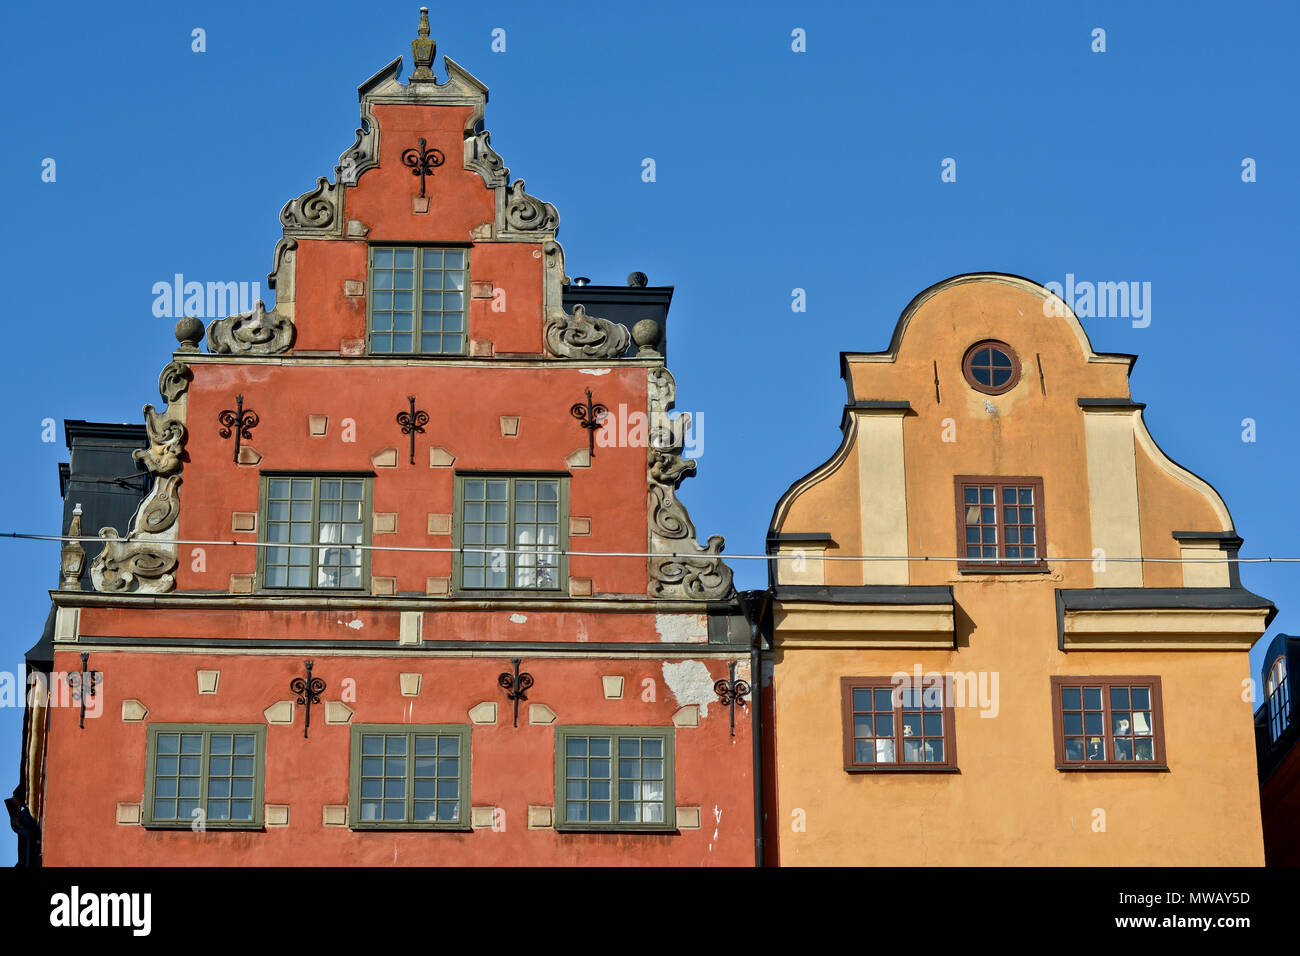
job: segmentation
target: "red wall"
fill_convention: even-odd
[[[44,852],[47,865],[519,865],[523,864],[664,865],[753,865],[753,829],[748,710],[737,709],[736,737],[729,736],[727,711],[714,702],[698,727],[676,730],[676,804],[702,808],[702,828],[662,834],[565,833],[527,829],[527,807],[554,805],[554,729],[528,723],[527,703],[521,702],[520,727],[513,728],[511,706],[495,678],[511,664],[503,658],[360,657],[315,655],[315,674],[327,680],[326,700],[339,700],[345,678],[355,680],[354,723],[468,723],[467,710],[485,699],[498,702],[498,723],[471,729],[471,804],[505,809],[505,831],[481,829],[471,833],[364,831],[322,826],[322,806],[348,804],[350,727],[324,724],[324,706],[313,707],[310,736],[304,740],[302,707],[296,708],[294,725],[267,726],[265,802],[290,805],[290,825],[258,832],[174,831],[112,825],[117,803],[139,803],[144,795],[147,723],[263,723],[263,709],[290,697],[289,682],[303,672],[301,656],[94,652],[90,666],[103,672],[103,713],[80,730],[76,707],[52,708],[51,723]],[[665,683],[659,660],[525,659],[521,667],[536,678],[528,703],[546,704],[558,713],[558,724],[668,725],[679,705]],[[221,670],[218,695],[197,695],[196,670]],[[624,700],[604,700],[600,677],[614,673],[625,676]],[[149,709],[146,722],[122,723],[121,701],[139,698]],[[399,696],[398,673],[423,673],[420,697]],[[74,652],[57,653],[55,670],[80,669]],[[642,701],[644,679],[654,681],[656,701]],[[725,661],[707,661],[713,677],[726,677]]]
[[[587,445],[587,434],[568,411],[591,387],[594,398],[616,411],[620,403],[643,412],[647,404],[646,371],[627,367],[597,377],[573,368],[502,368],[487,361],[475,368],[439,365],[371,366],[196,365],[189,393],[187,453],[180,493],[182,505],[177,527],[180,540],[254,540],[256,535],[231,533],[232,512],[257,512],[260,470],[374,470],[373,511],[398,514],[398,533],[375,536],[375,546],[451,547],[451,536],[429,536],[427,514],[452,514],[455,470],[568,471],[565,456]],[[646,454],[645,447],[598,447],[591,468],[573,468],[569,487],[570,515],[592,517],[591,535],[573,538],[572,550],[644,553],[647,547]],[[182,547],[178,590],[228,590],[230,573],[252,573],[257,562],[254,548],[206,547],[204,572],[195,572],[191,547]],[[570,559],[569,576],[592,579],[595,594],[646,594],[645,558],[576,558]],[[450,553],[374,552],[372,575],[397,577],[397,591],[424,593],[428,576],[449,576],[452,562]],[[233,407],[237,393],[261,418],[247,442],[263,456],[258,465],[235,465],[232,440],[219,437],[218,413]],[[417,435],[415,465],[409,463],[409,442],[394,418],[407,407],[410,394],[431,418],[424,435]],[[453,468],[430,468],[429,448],[440,445],[457,458]],[[397,468],[375,467],[370,457],[387,447],[397,448]],[[328,432],[323,438],[309,435],[308,415],[328,415]],[[500,416],[519,416],[519,437],[501,436]],[[344,418],[355,421],[355,442],[344,442]]]
[[[701,807],[702,827],[673,834],[567,834],[527,828],[527,806],[554,806],[554,728],[529,724],[526,704],[517,729],[497,676],[509,668],[509,645],[498,653],[397,648],[402,612],[351,594],[348,608],[328,608],[336,591],[308,597],[245,595],[232,607],[231,576],[256,572],[254,547],[180,545],[176,591],[189,596],[181,607],[155,607],[125,598],[118,607],[85,606],[78,621],[82,644],[56,653],[55,670],[79,670],[76,653],[101,638],[155,640],[154,646],[91,653],[91,668],[103,672],[102,713],[78,729],[76,708],[54,707],[49,735],[44,849],[47,864],[224,865],[277,864],[753,864],[752,768],[748,713],[738,713],[736,736],[729,736],[727,712],[712,699],[699,727],[676,731],[675,796],[678,807]],[[373,471],[373,513],[397,513],[397,533],[372,536],[378,547],[451,548],[453,536],[428,534],[428,514],[452,514],[456,471],[569,472],[569,516],[591,518],[591,535],[570,537],[570,550],[642,554],[648,548],[646,447],[599,447],[590,468],[570,468],[565,458],[589,442],[570,410],[588,390],[614,413],[647,411],[647,369],[613,360],[598,369],[547,358],[544,343],[543,242],[489,242],[497,202],[479,175],[461,168],[469,106],[377,105],[381,162],[345,191],[343,219],[360,223],[365,238],[298,238],[293,316],[297,332],[292,352],[277,356],[191,358],[178,539],[255,542],[260,533],[232,531],[233,512],[258,512],[260,472]],[[468,724],[468,710],[484,700],[498,702],[498,722],[472,728],[472,805],[505,808],[505,832],[360,832],[322,825],[322,806],[348,804],[350,728],[325,723],[324,707],[313,708],[310,738],[304,739],[301,707],[292,726],[268,725],[265,803],[290,805],[290,825],[258,832],[149,830],[115,823],[117,805],[143,801],[148,723],[265,723],[264,710],[291,697],[289,682],[303,673],[303,659],[312,657],[333,701],[355,686],[353,723]],[[528,699],[554,709],[559,723],[668,727],[681,705],[664,679],[663,664],[684,656],[594,658],[583,643],[662,642],[654,611],[534,610],[527,600],[487,599],[492,610],[442,610],[431,600],[399,603],[423,610],[424,641],[498,641],[574,645],[568,654],[523,659],[536,681]],[[346,283],[367,282],[367,245],[373,243],[469,243],[468,339],[481,345],[462,358],[370,359],[364,355],[367,297]],[[594,594],[647,598],[647,558],[572,556],[569,579],[592,579]],[[395,577],[397,594],[425,595],[427,578],[452,575],[451,553],[375,551],[371,577]],[[235,407],[236,394],[260,419],[245,443],[261,456],[254,464],[235,464],[233,439],[219,437],[219,412]],[[399,157],[422,136],[447,156],[428,183],[429,211],[417,211],[419,183]],[[410,443],[395,421],[411,394],[431,418],[410,462]],[[156,646],[159,638],[230,642],[222,649]],[[141,700],[150,712],[142,723],[120,719],[123,699]],[[197,670],[221,671],[218,694],[197,694]],[[420,697],[400,696],[398,674],[423,673]],[[624,676],[624,700],[604,699],[601,676]],[[311,647],[329,640],[376,643],[374,650]],[[454,467],[430,467],[431,446],[455,455]],[[519,417],[518,437],[502,436],[501,416]],[[312,415],[329,417],[325,436],[309,434]],[[377,466],[371,457],[396,448],[396,467]],[[710,677],[726,677],[727,661],[709,659]],[[254,648],[251,640],[278,640],[277,648]],[[717,651],[701,642],[686,653]]]

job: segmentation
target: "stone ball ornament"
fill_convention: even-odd
[[[198,351],[198,343],[204,336],[205,326],[202,320],[192,316],[185,316],[177,321],[174,331],[175,336],[179,343],[181,351]]]
[[[658,354],[655,347],[658,343],[660,338],[660,325],[655,319],[642,319],[634,324],[632,331],[633,339],[638,346],[638,355],[649,355]]]

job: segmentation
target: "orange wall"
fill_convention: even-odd
[[[1241,698],[1249,670],[1247,652],[1059,651],[1055,590],[1098,586],[1090,561],[1064,563],[1053,558],[1091,556],[1093,547],[1085,425],[1077,398],[1128,398],[1126,363],[1093,359],[1065,318],[1044,316],[1040,295],[996,279],[951,285],[922,302],[911,317],[893,360],[848,360],[854,399],[911,402],[903,427],[908,554],[950,558],[959,552],[954,483],[956,475],[1035,476],[1043,478],[1047,574],[960,574],[952,561],[910,562],[910,585],[952,585],[955,599],[956,649],[929,651],[783,648],[779,624],[774,666],[776,831],[781,864],[955,864],[1260,865],[1263,857],[1250,704]],[[984,717],[978,707],[957,708],[955,720],[959,774],[851,774],[843,771],[840,678],[911,673],[918,663],[923,672],[977,673],[998,681],[998,715]],[[1050,677],[1064,675],[1161,675],[1168,772],[1062,772],[1055,769]],[[1177,559],[1173,530],[1223,530],[1212,503],[1135,447],[1142,555]],[[861,540],[857,450],[853,447],[837,471],[800,493],[776,531],[831,533],[836,544],[826,555],[879,554]],[[961,361],[972,343],[989,338],[1007,342],[1020,356],[1021,382],[1005,394],[990,397],[968,386]],[[1147,587],[1182,587],[1180,566],[1146,564],[1143,581]],[[850,561],[826,565],[827,585],[861,585],[864,570]],[[1105,813],[1105,832],[1092,830],[1097,809]],[[794,828],[796,809],[806,813],[806,832]]]

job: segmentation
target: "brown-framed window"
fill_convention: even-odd
[[[1023,571],[1046,571],[1043,504],[1043,483],[1040,477],[1011,477],[955,476],[959,570],[1013,569]]]
[[[962,368],[964,377],[971,387],[985,394],[996,395],[1007,392],[1019,382],[1021,368],[1018,356],[1010,346],[1003,342],[991,339],[977,342],[968,349],[963,358]]]
[[[916,687],[910,677],[899,680],[889,677],[846,677],[841,680],[844,769],[849,772],[900,771],[913,772],[957,770],[953,710],[953,687],[945,678],[924,680]]]
[[[1266,689],[1269,727],[1270,731],[1270,743],[1278,741],[1289,724],[1291,715],[1291,696],[1286,664],[1286,657],[1283,653],[1275,659],[1270,669]]]
[[[1072,677],[1053,676],[1051,682],[1056,762],[1059,770],[1121,769],[1130,770],[1164,770],[1166,766],[1161,687],[1159,676],[1094,676]]]

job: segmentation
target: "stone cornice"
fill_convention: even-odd
[[[312,594],[292,595],[234,595],[222,592],[161,594],[137,592],[100,593],[83,591],[50,590],[50,598],[57,607],[113,607],[126,609],[231,610],[322,610],[441,611],[530,612],[681,613],[707,614],[711,605],[716,609],[717,600],[655,600],[642,597],[614,596],[593,598],[528,600],[522,597],[499,599],[434,598],[418,595],[336,597]]]
[[[553,369],[560,367],[585,369],[663,368],[663,357],[600,359],[542,357],[518,357],[506,359],[499,357],[470,358],[463,356],[450,358],[435,356],[413,358],[378,356],[344,356],[336,354],[314,354],[298,352],[281,355],[217,354],[176,351],[173,358],[191,366],[203,364],[309,366],[384,366],[502,368],[540,368]]]
[[[955,646],[953,603],[888,603],[874,604],[817,602],[794,600],[778,601],[772,606],[776,646],[785,648],[846,649],[920,648],[950,649]]]

